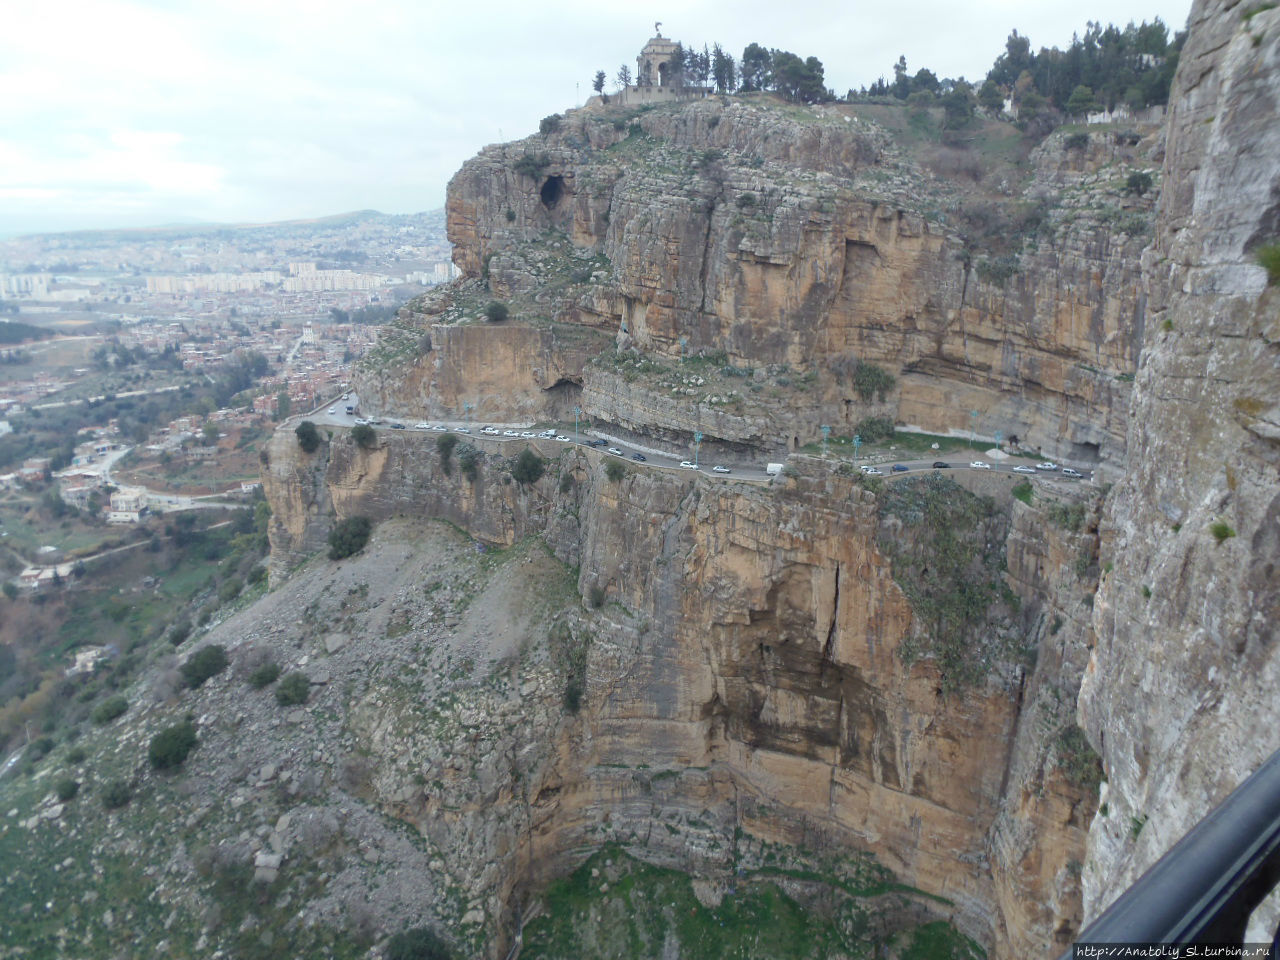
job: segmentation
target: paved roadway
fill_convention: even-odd
[[[1062,463],[1053,471],[1035,469],[1036,460],[1011,456],[1005,461],[980,459],[988,454],[973,452],[965,455],[953,454],[916,459],[870,461],[864,457],[861,467],[874,466],[885,479],[934,471],[934,462],[945,462],[953,469],[998,473],[1030,479],[1073,481],[1061,473]],[[386,417],[378,419],[374,426],[383,429],[403,429],[407,432],[466,432],[489,440],[523,442],[540,438],[529,425],[491,424],[467,421],[415,421]],[[622,458],[636,466],[682,470],[680,462],[693,456],[690,452],[673,453],[600,434],[587,434],[560,427],[558,435],[568,437],[570,442],[585,445],[591,441],[608,440],[607,446],[598,448],[605,454],[611,448],[621,451]],[[716,479],[767,482],[772,478],[760,465],[715,459],[700,459],[698,472]],[[347,400],[335,399],[303,416],[321,426],[352,427],[360,417],[344,412],[347,405],[358,406],[357,396],[353,392]],[[1093,476],[1089,469],[1077,467],[1083,478],[1074,482],[1089,482]],[[488,426],[498,429],[498,435],[482,434],[481,429]],[[713,472],[716,465],[727,467],[731,472],[727,474]],[[503,430],[513,430],[521,436],[502,436]],[[987,462],[988,468],[971,467],[974,462]],[[902,471],[891,471],[895,463],[907,468]],[[634,461],[635,454],[645,457],[644,461]],[[1030,473],[1019,471],[1014,467],[1030,469]]]

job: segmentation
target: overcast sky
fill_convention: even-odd
[[[1190,0],[989,0],[985,2],[819,0],[690,0],[670,5],[492,0],[468,5],[425,0],[374,0],[370,3],[278,0],[43,0],[5,5],[0,48],[0,234],[199,220],[233,222],[309,217],[366,208],[402,214],[441,206],[448,177],[484,144],[529,135],[542,117],[585,100],[597,68],[613,76],[624,61],[635,69],[635,56],[661,18],[663,34],[691,45],[719,42],[736,57],[750,41],[823,61],[828,86],[840,93],[888,74],[900,53],[912,72],[926,65],[940,76],[982,77],[1014,28],[1040,46],[1063,46],[1090,20],[1122,23],[1160,17],[1172,29],[1184,28]]]

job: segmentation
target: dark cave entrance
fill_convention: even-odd
[[[558,174],[547,178],[541,188],[540,194],[543,205],[550,209],[555,207],[565,192],[564,179]]]

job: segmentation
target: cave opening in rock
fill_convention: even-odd
[[[564,194],[564,181],[562,176],[555,175],[547,178],[541,188],[540,194],[542,203],[549,209],[554,208]]]

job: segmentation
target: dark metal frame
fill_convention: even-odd
[[[1178,842],[1076,939],[1079,944],[1124,943],[1194,944],[1243,942],[1247,922],[1254,909],[1280,882],[1280,752],[1275,753]],[[1073,949],[1067,950],[1059,960],[1071,960]]]

